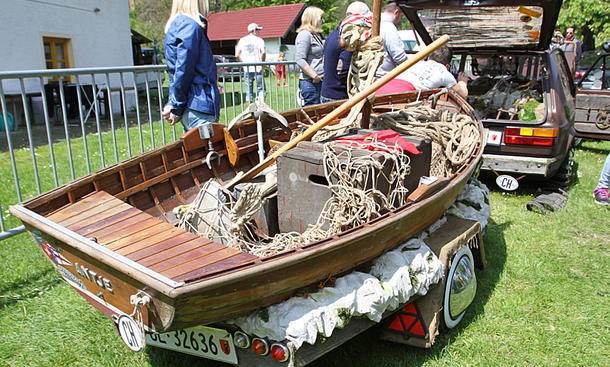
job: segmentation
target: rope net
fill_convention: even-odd
[[[272,237],[257,234],[255,224],[250,218],[262,207],[265,201],[277,188],[277,178],[274,165],[265,171],[265,183],[249,183],[241,187],[239,196],[236,200],[232,193],[227,191],[215,180],[207,181],[191,205],[179,207],[174,211],[180,220],[179,227],[191,232],[260,257],[269,256],[327,238],[346,230],[368,222],[373,219],[404,204],[409,194],[405,184],[411,171],[410,160],[398,145],[390,146],[381,141],[372,140],[362,143],[352,142],[348,145],[335,142],[325,143],[323,165],[331,196],[324,206],[315,224],[310,224],[303,233],[294,232],[280,233]],[[403,110],[372,117],[376,128],[391,128],[402,134],[430,138],[432,142],[432,162],[430,176],[449,177],[467,163],[479,144],[479,131],[475,122],[468,116],[447,111],[437,111],[422,104]]]

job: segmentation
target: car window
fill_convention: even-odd
[[[467,55],[462,65],[461,57],[454,58],[450,65],[450,71],[456,75],[461,66],[469,81],[468,86],[469,94],[467,100],[483,119],[501,120],[540,121],[544,118],[544,101],[542,80],[540,77],[542,68],[540,54],[485,54]]]
[[[606,55],[598,59],[591,69],[588,74],[585,75],[583,79],[580,83],[580,88],[585,89],[602,90],[602,89],[606,90],[610,89],[610,55]]]

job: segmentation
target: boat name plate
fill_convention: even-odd
[[[220,329],[203,326],[198,326],[190,328],[183,329],[160,334],[146,334],[146,344],[158,347],[198,356],[234,364],[238,363],[237,355],[231,334],[227,331]]]

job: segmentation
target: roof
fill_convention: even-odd
[[[138,32],[133,29],[131,29],[131,34],[132,42],[136,44],[149,43],[153,41],[150,39]]]
[[[301,14],[307,5],[304,3],[293,4],[253,8],[229,12],[209,13],[207,18],[209,26],[208,32],[208,36],[211,41],[230,40],[234,40],[239,39],[247,35],[247,26],[251,23],[256,23],[263,28],[258,35],[262,38],[286,37],[291,28],[300,17]]]

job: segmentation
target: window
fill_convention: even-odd
[[[46,67],[48,69],[52,69],[69,68],[70,66],[68,55],[68,49],[69,39],[43,37],[43,41]]]

